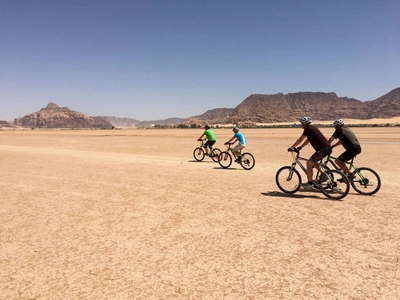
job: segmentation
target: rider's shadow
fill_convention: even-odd
[[[202,161],[190,160],[187,162],[196,163],[216,163],[213,161]]]
[[[338,200],[326,198],[324,197],[320,197],[316,195],[312,195],[306,194],[308,195],[297,194],[299,193],[293,194],[285,193],[278,191],[272,191],[270,192],[262,192],[261,194],[265,196],[280,197],[284,198],[301,199],[308,199],[313,198],[311,199],[325,200],[338,201]],[[308,190],[305,192],[313,192]],[[319,192],[317,191],[316,191],[315,192]]]

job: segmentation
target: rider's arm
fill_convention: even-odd
[[[198,140],[202,140],[202,139],[205,135],[203,133]]]
[[[328,141],[330,145],[332,143],[335,138],[334,136],[331,136]],[[336,144],[332,145],[332,148],[342,143],[341,142],[340,139]]]
[[[303,141],[306,137],[305,135],[301,135],[299,138],[290,148],[294,148],[293,149]],[[308,139],[306,139],[306,140],[301,147],[303,147],[308,144]]]
[[[224,144],[226,144],[230,143],[234,144],[237,140],[235,137],[233,137]]]

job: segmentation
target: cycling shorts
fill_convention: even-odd
[[[346,151],[341,154],[338,158],[340,161],[344,162],[349,160],[353,158],[360,153],[361,153],[361,146],[359,145],[355,145],[350,148],[346,149]]]
[[[205,148],[209,147],[211,150],[211,148],[216,142],[217,141],[213,141],[207,140],[207,141],[204,145]]]
[[[314,163],[316,163],[320,161],[323,158],[332,153],[332,148],[330,145],[322,148],[317,151],[311,156],[309,160]]]

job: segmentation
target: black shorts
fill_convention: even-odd
[[[329,144],[329,146],[324,147],[315,152],[310,158],[309,160],[314,163],[316,163],[320,161],[322,159],[328,155],[332,153],[332,148]]]
[[[339,160],[344,162],[349,160],[353,158],[360,153],[361,153],[361,146],[359,145],[355,145],[348,149],[344,152],[338,157]]]
[[[211,147],[217,142],[215,141],[210,141],[208,140],[204,145],[205,148],[209,147],[211,150]]]

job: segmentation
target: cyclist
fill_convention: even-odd
[[[223,144],[233,144],[237,142],[238,140],[238,145],[236,145],[233,149],[233,151],[234,155],[238,158],[234,161],[239,162],[240,158],[239,156],[241,149],[245,148],[246,146],[246,141],[244,135],[240,132],[238,127],[234,127],[233,129],[234,135],[232,138],[225,143]]]
[[[318,128],[311,124],[312,120],[311,117],[303,117],[299,120],[301,125],[304,130],[302,134],[298,139],[287,151],[300,150],[309,143],[310,143],[316,152],[313,154],[307,162],[307,176],[308,182],[301,185],[307,189],[314,189],[313,174],[313,168],[319,168],[318,160],[319,161],[326,156],[332,153],[332,148],[328,141]],[[296,146],[300,145],[302,143],[300,147],[296,148]],[[304,138],[306,140],[303,142]]]
[[[216,143],[216,138],[214,134],[209,125],[205,125],[204,130],[205,128],[205,130],[198,140],[199,141],[201,141],[204,136],[208,139],[207,140],[205,144],[204,143],[205,153],[206,155],[210,155],[208,153],[208,149],[209,147],[211,153],[212,146]]]
[[[333,123],[335,130],[333,134],[328,141],[331,144],[335,138],[340,140],[336,144],[332,145],[332,148],[340,144],[346,149],[338,158],[336,158],[335,162],[349,178],[349,180],[353,180],[356,176],[350,172],[345,162],[353,158],[361,152],[361,147],[356,136],[348,127],[344,127],[344,120],[340,119],[336,119]]]

